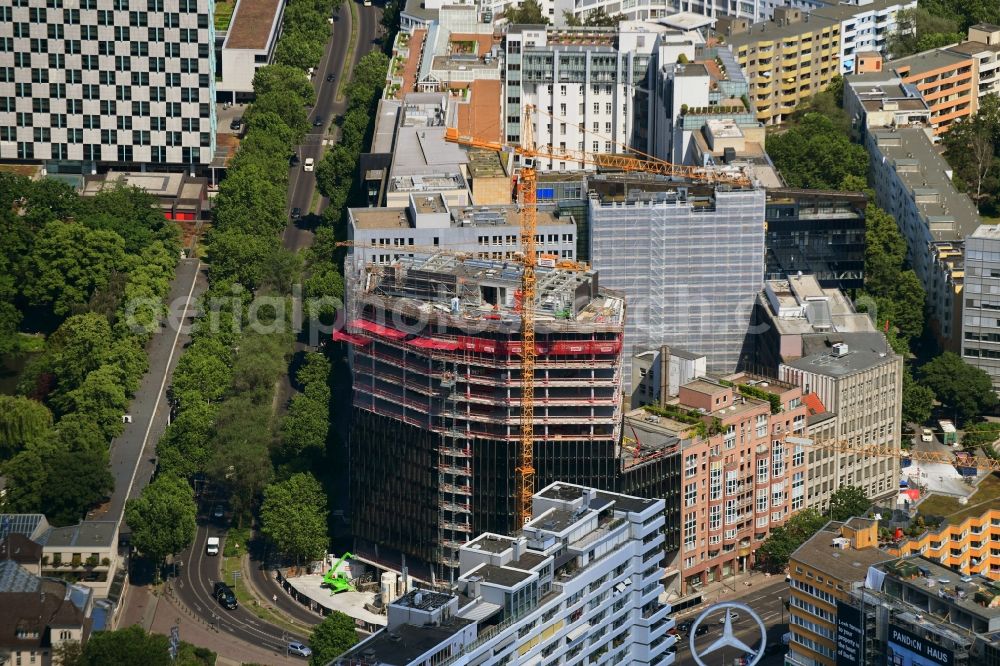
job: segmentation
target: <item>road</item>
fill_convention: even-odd
[[[173,580],[175,594],[180,601],[199,616],[217,629],[238,639],[273,651],[284,652],[288,642],[293,640],[306,641],[306,636],[297,636],[259,619],[248,609],[242,606],[234,610],[225,609],[212,597],[212,586],[220,577],[221,556],[208,556],[205,551],[207,539],[212,536],[224,537],[226,530],[225,524],[211,522],[209,511],[214,502],[203,502],[198,517],[198,530],[193,544],[188,550],[177,556],[181,563],[180,575]],[[231,586],[234,582],[226,580]]]
[[[788,598],[788,584],[780,578],[774,582],[759,586],[755,585],[743,596],[727,600],[741,602],[751,607],[765,624],[768,645],[780,643],[781,637],[787,631],[788,611],[783,609],[783,604]],[[760,641],[759,626],[747,617],[741,617],[733,623],[734,635],[750,647],[759,647]],[[708,616],[703,623],[710,627],[709,633],[696,637],[695,645],[698,650],[703,649],[722,635],[720,621],[724,612],[720,610]],[[690,654],[688,637],[681,634],[677,646],[677,664],[690,664],[695,663]],[[740,656],[734,652],[724,656],[721,651],[702,658],[706,664],[732,665],[733,658]],[[757,666],[777,666],[783,662],[783,653],[768,654]],[[683,620],[694,620],[699,613],[690,613],[677,620],[679,625]]]
[[[114,489],[111,500],[88,514],[88,519],[122,521],[126,499],[136,497],[147,484],[155,468],[155,446],[168,424],[169,407],[165,396],[174,369],[184,346],[189,340],[186,329],[179,325],[194,313],[190,307],[207,287],[206,275],[199,261],[195,259],[182,259],[179,263],[168,296],[168,303],[172,309],[167,324],[154,334],[147,346],[149,369],[141,380],[137,391],[129,406],[130,423],[125,423],[123,433],[112,441],[109,449],[110,469],[114,477]]]
[[[338,10],[333,27],[333,35],[326,52],[318,67],[314,82],[317,89],[317,102],[309,115],[310,124],[320,117],[323,124],[320,128],[314,127],[297,151],[302,163],[311,156],[317,163],[322,156],[324,139],[336,140],[339,128],[334,128],[334,135],[326,134],[333,120],[346,111],[346,98],[341,101],[336,101],[336,93],[341,84],[341,77],[351,75],[361,57],[370,51],[379,48],[378,38],[381,14],[381,8],[356,5],[359,20],[357,44],[351,62],[345,64],[350,37],[352,21],[350,9],[345,2]],[[304,219],[298,222],[290,220],[282,235],[283,245],[288,250],[297,251],[310,245],[312,240],[311,221],[308,216],[316,186],[314,172],[306,172],[301,165],[290,168],[288,197],[289,209],[300,208]],[[329,203],[324,199],[321,204],[318,213]],[[327,82],[328,75],[336,77],[334,82]]]

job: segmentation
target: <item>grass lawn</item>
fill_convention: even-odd
[[[933,494],[918,505],[918,512],[925,515],[944,516],[947,524],[958,524],[968,517],[981,515],[984,511],[996,505],[1000,494],[1000,473],[992,473],[979,483],[977,490],[970,498],[966,505],[960,505],[956,498]]]

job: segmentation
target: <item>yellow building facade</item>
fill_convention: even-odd
[[[936,560],[944,566],[955,568],[966,574],[977,574],[992,580],[1000,580],[1000,508],[990,508],[978,516],[970,516],[960,523],[946,525],[935,531],[930,531],[916,538],[903,541],[896,546],[887,548],[886,552],[896,557],[920,554],[927,558]]]

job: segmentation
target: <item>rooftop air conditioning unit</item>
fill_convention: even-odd
[[[836,343],[832,345],[832,356],[836,358],[840,358],[846,356],[849,350],[847,343]]]

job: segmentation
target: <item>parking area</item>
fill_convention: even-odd
[[[239,134],[239,131],[231,129],[231,124],[234,119],[238,118],[242,118],[247,106],[246,104],[237,104],[233,105],[220,103],[216,103],[216,110],[219,134]]]

